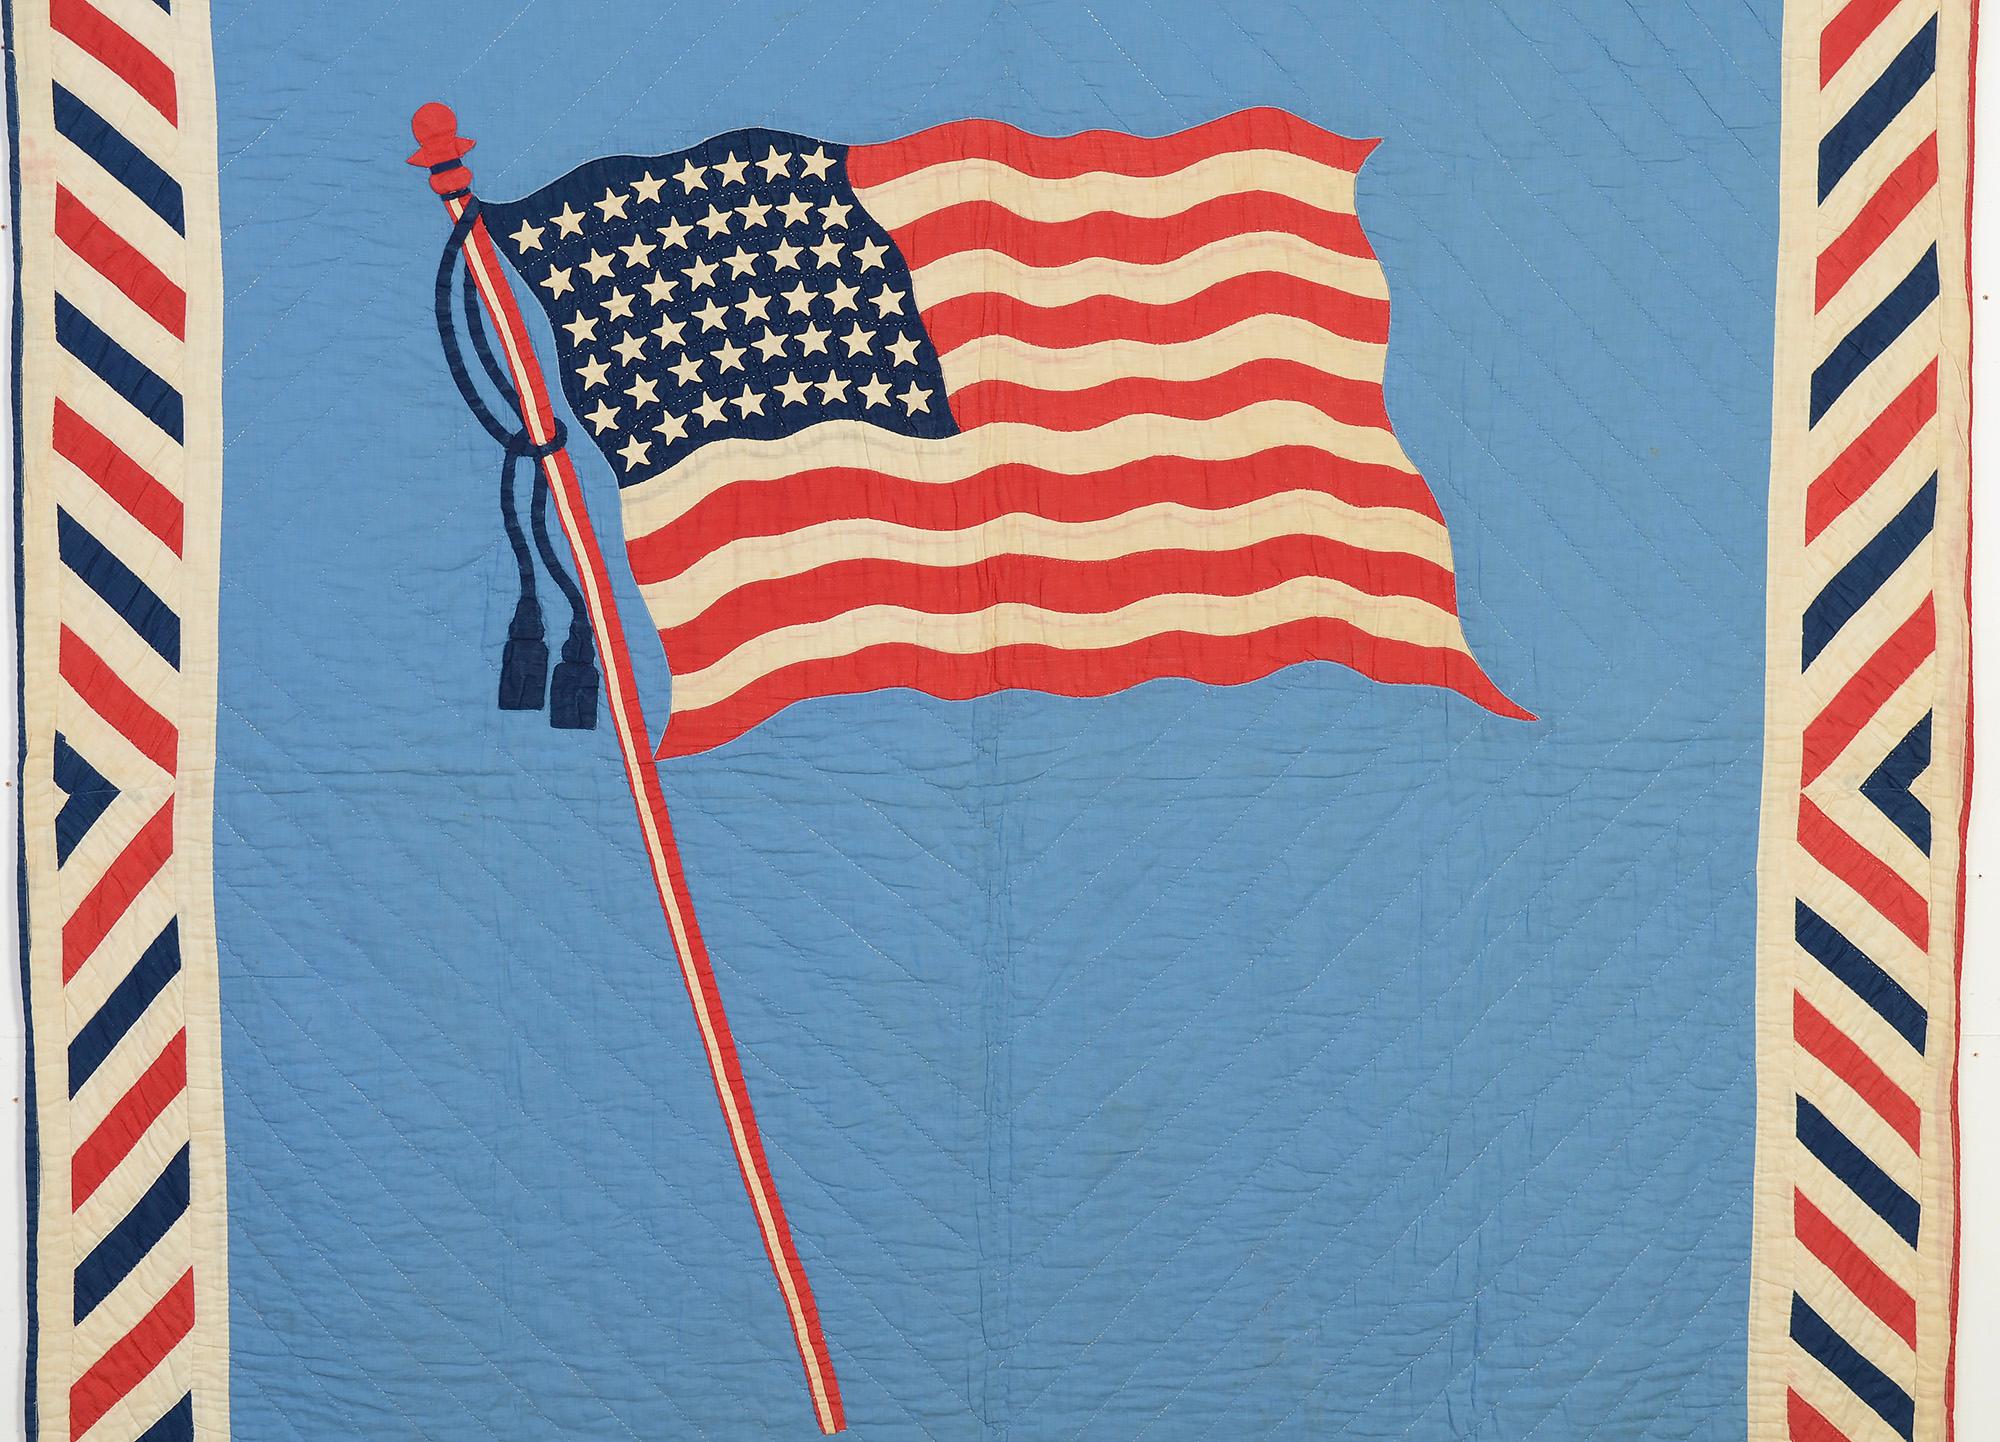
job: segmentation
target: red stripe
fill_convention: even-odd
[[[1789,1442],[1852,1442],[1795,1391],[1787,1389],[1787,1410]]]
[[[893,237],[912,270],[947,255],[970,250],[993,250],[1035,267],[1053,267],[1099,257],[1140,264],[1158,264],[1180,258],[1205,245],[1258,233],[1288,233],[1337,253],[1373,260],[1374,253],[1354,213],[1324,210],[1288,196],[1254,191],[1215,196],[1167,218],[1146,218],[1104,211],[1063,222],[1039,222],[1019,216],[990,201],[973,201],[941,208],[894,230]]]
[[[836,519],[862,517],[939,531],[965,528],[1008,514],[1025,514],[1068,523],[1110,519],[1143,505],[1171,503],[1205,509],[1228,509],[1291,490],[1314,490],[1359,507],[1410,510],[1442,525],[1441,515],[1422,477],[1391,467],[1360,463],[1308,446],[1284,446],[1229,460],[1205,461],[1174,456],[1148,457],[1097,473],[1071,476],[1020,464],[1004,464],[949,483],[904,480],[861,468],[818,468],[767,481],[743,481],[724,486],[666,525],[630,541],[630,562],[641,585],[669,579],[717,547],[746,536],[783,534]]]
[[[658,754],[662,757],[688,755],[725,743],[795,702],[811,697],[907,687],[946,700],[968,699],[1014,688],[1072,696],[1100,696],[1163,677],[1182,677],[1215,685],[1245,684],[1292,664],[1312,660],[1336,662],[1384,683],[1439,686],[1455,690],[1500,715],[1529,721],[1536,718],[1502,695],[1467,652],[1422,647],[1374,636],[1347,622],[1328,618],[1307,618],[1244,636],[1209,636],[1173,631],[1102,651],[1075,651],[1039,645],[1006,646],[964,655],[947,654],[901,643],[872,647],[850,656],[803,662],[776,671],[713,706],[673,714]]]
[[[1896,7],[1900,0],[1852,0],[1823,28],[1820,45],[1820,84],[1824,87]]]
[[[1929,907],[1923,896],[1886,864],[1852,838],[1809,799],[1802,797],[1798,832],[1801,845],[1819,863],[1865,899],[1917,946],[1929,946]]]
[[[923,320],[939,353],[948,353],[970,340],[989,335],[1005,335],[1042,347],[1063,348],[1114,339],[1134,339],[1162,345],[1200,338],[1252,317],[1282,315],[1298,318],[1350,339],[1386,344],[1389,328],[1389,302],[1366,298],[1277,272],[1257,272],[1231,277],[1185,299],[1158,305],[1112,296],[1094,296],[1063,306],[1045,309],[999,293],[972,292],[923,308]]]
[[[1899,627],[1806,726],[1804,736],[1802,785],[1809,785],[1827,769],[1925,659],[1935,651],[1936,641],[1934,599],[1927,594],[1912,616]]]
[[[1852,1039],[1809,1003],[1802,993],[1794,992],[1794,1036],[1803,1048],[1837,1075],[1901,1135],[1914,1152],[1921,1153],[1921,1116],[1916,1102]]]
[[[1342,170],[1356,172],[1380,141],[1342,137],[1275,108],[1260,106],[1161,137],[1143,137],[1098,129],[1061,137],[1044,137],[990,119],[949,122],[895,141],[850,148],[846,162],[849,181],[858,188],[870,187],[933,165],[976,158],[996,160],[1014,170],[1042,178],[1059,179],[1104,172],[1138,176],[1166,175],[1214,155],[1241,150],[1280,150]]]
[[[1155,595],[1246,596],[1295,577],[1314,576],[1340,581],[1370,595],[1415,597],[1455,615],[1455,584],[1450,570],[1409,554],[1366,550],[1316,535],[1287,535],[1230,551],[1155,550],[1102,561],[1084,562],[1018,554],[998,555],[966,566],[929,566],[871,558],[836,562],[797,575],[758,580],[732,590],[691,621],[660,633],[675,675],[707,667],[752,637],[784,627],[821,621],[872,604],[894,605],[932,614],[964,614],[998,604],[1021,603],[1070,614],[1101,614]]]
[[[149,1312],[74,1383],[70,1392],[70,1436],[75,1442],[152,1373],[192,1328],[196,1304],[191,1269],[178,1280]]]
[[[1917,1320],[1914,1299],[1828,1217],[1795,1188],[1794,1195],[1795,1232],[1808,1251],[1837,1276],[1848,1289],[1912,1348],[1916,1345]]]
[[[87,208],[63,186],[56,187],[55,231],[59,240],[179,340],[184,338],[186,294],[150,261]]]
[[[80,637],[63,625],[59,640],[59,674],[95,712],[105,719],[138,750],[171,775],[177,768],[177,732],[171,723],[124,682]]]
[[[1138,375],[1076,390],[1050,392],[1007,380],[981,380],[951,394],[950,407],[962,431],[1004,422],[1026,423],[1061,432],[1090,430],[1129,415],[1148,414],[1198,420],[1214,419],[1263,401],[1293,401],[1316,408],[1337,422],[1356,427],[1389,431],[1382,384],[1337,376],[1290,359],[1253,360],[1211,376],[1193,380],[1162,380]]]
[[[112,70],[171,123],[178,124],[174,73],[161,59],[85,0],[50,0],[50,25]]]
[[[1809,544],[1875,483],[1908,446],[1919,430],[1936,415],[1938,402],[1938,365],[1934,359],[1888,407],[1809,485],[1806,506],[1806,540]]]
[[[1816,311],[1822,309],[1935,187],[1938,177],[1937,138],[1933,132],[1887,178],[1844,231],[1819,256],[1816,275]]]
[[[176,1033],[155,1060],[84,1141],[73,1155],[71,1186],[73,1211],[82,1206],[111,1172],[119,1165],[172,1101],[187,1089],[185,1029]]]
[[[64,982],[73,978],[135,898],[165,864],[173,849],[173,800],[171,796],[142,828],[74,910],[62,931],[62,961]]]
[[[59,399],[53,405],[53,448],[98,484],[100,488],[176,554],[182,554],[183,506],[172,492]]]

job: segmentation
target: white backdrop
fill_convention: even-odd
[[[2000,169],[1991,163],[1976,196],[1974,232],[1975,328],[1975,453],[1973,591],[1975,615],[1975,801],[1972,807],[1961,1042],[1961,1112],[1963,1252],[1959,1334],[1958,1436],[1968,1442],[2000,1433],[2000,1236],[2000,963],[1993,954],[2000,939],[2000,693],[2000,299]],[[19,1437],[23,1404],[26,1288],[24,1165],[25,1026],[18,980],[15,805],[18,788],[10,758],[4,764],[4,826],[0,826],[0,944],[9,961],[0,985],[0,1170],[0,1255],[6,1260],[0,1287],[0,1436]],[[2000,152],[2000,42],[1989,41],[1980,57],[1977,126],[1987,157]],[[16,754],[14,629],[0,625],[0,727],[4,727],[8,759]],[[0,595],[11,612],[13,589],[12,505],[0,505]],[[12,284],[0,288],[0,349],[12,334]],[[0,384],[0,436],[11,435],[11,387]],[[0,446],[0,478],[11,495],[11,446]],[[11,217],[0,217],[0,253],[11,253]],[[9,138],[0,131],[0,162]]]

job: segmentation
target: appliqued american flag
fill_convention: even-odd
[[[1017,688],[1096,696],[1169,675],[1234,685],[1301,661],[1334,661],[1381,682],[1445,686],[1502,715],[1525,718],[1471,656],[1458,617],[1450,538],[1434,497],[1392,433],[1382,387],[1390,311],[1385,278],[1355,214],[1355,174],[1374,145],[1263,108],[1156,139],[1097,131],[1051,140],[986,120],[951,123],[888,144],[844,147],[789,133],[741,129],[673,154],[595,160],[519,202],[484,205],[487,224],[555,327],[564,394],[620,478],[629,557],[674,674],[664,756],[716,747],[803,698],[903,687],[953,699]]]

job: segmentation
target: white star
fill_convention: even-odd
[[[666,181],[662,179],[657,179],[649,172],[632,182],[638,199],[642,202],[657,202],[661,188],[665,185]]]
[[[644,376],[636,376],[626,388],[625,392],[637,408],[657,402],[657,380]]]
[[[619,289],[614,289],[607,298],[604,305],[607,318],[631,318],[632,312],[633,296]]]
[[[652,442],[643,441],[634,435],[629,437],[625,446],[619,449],[618,453],[625,461],[627,471],[646,463]]]
[[[582,263],[582,267],[590,276],[593,281],[600,282],[608,279],[615,265],[610,256],[600,254],[593,248],[588,259]]]
[[[598,321],[596,317],[587,317],[579,310],[572,321],[564,324],[561,328],[569,332],[574,346],[596,339],[595,331]]]
[[[726,321],[726,309],[711,298],[705,307],[693,313],[694,317],[701,320],[704,332],[723,329]]]
[[[549,289],[552,298],[558,298],[572,291],[572,268],[556,267],[552,265],[548,275],[540,284]]]
[[[519,227],[510,237],[516,245],[518,251],[524,253],[530,250],[540,250],[542,246],[541,237],[547,227],[531,225],[524,217]]]
[[[744,173],[748,162],[737,159],[732,153],[715,167],[725,184],[740,184],[744,182]]]
[[[674,178],[683,186],[684,192],[690,192],[707,187],[704,177],[706,167],[698,166],[689,158]]]
[[[764,227],[768,225],[767,218],[772,206],[753,197],[745,204],[737,208],[737,212],[744,217],[743,228]]]
[[[663,350],[668,346],[681,344],[685,322],[663,313],[650,333],[657,338]]]
[[[878,318],[884,318],[893,313],[900,313],[905,299],[905,294],[885,286],[879,294],[869,298],[878,311]]]
[[[650,302],[655,305],[665,305],[671,298],[678,284],[665,278],[656,272],[643,286]]]
[[[705,423],[711,425],[723,422],[726,417],[724,403],[721,399],[705,395],[702,401],[695,409]]]
[[[811,247],[812,252],[817,256],[821,267],[838,266],[844,243],[829,237],[819,244]]]
[[[631,267],[642,267],[650,264],[650,258],[657,246],[644,240],[635,234],[630,242],[619,248],[626,259],[626,264]]]
[[[596,410],[583,417],[593,428],[595,433],[600,435],[616,424],[619,408],[608,405],[604,400],[600,398]]]
[[[717,267],[714,263],[698,257],[692,266],[684,268],[684,273],[689,279],[691,289],[699,289],[712,284]]]
[[[804,176],[817,179],[824,178],[834,163],[833,158],[826,155],[822,146],[810,155],[799,156]]]
[[[812,301],[816,298],[816,294],[808,289],[800,280],[790,291],[783,293],[782,298],[786,300],[790,314],[801,314],[808,313]]]
[[[875,332],[865,330],[856,322],[848,333],[840,338],[847,348],[849,357],[872,353],[871,347]]]
[[[659,228],[658,232],[662,237],[662,244],[668,248],[676,248],[684,246],[691,227],[677,217],[672,217],[667,225]]]
[[[915,336],[904,334],[888,343],[887,349],[897,365],[915,364],[919,343]]]
[[[759,351],[761,361],[768,362],[776,359],[782,354],[786,341],[785,337],[766,328],[761,336],[753,341],[753,347]]]
[[[742,314],[744,321],[769,319],[767,314],[770,298],[750,290],[736,307]]]
[[[857,289],[843,280],[837,280],[827,293],[832,305],[832,313],[836,315],[856,308]]]
[[[913,380],[904,392],[898,394],[897,398],[905,405],[907,415],[915,415],[919,410],[928,412],[931,390],[917,387]]]
[[[669,413],[663,413],[661,419],[651,428],[669,444],[686,436],[685,418]]]
[[[582,223],[585,217],[565,203],[561,212],[552,217],[550,223],[557,227],[559,238],[566,238],[580,235]]]
[[[765,396],[752,391],[747,382],[741,395],[732,400],[738,406],[742,417],[746,418],[752,414],[762,415]]]
[[[840,377],[830,369],[828,375],[824,381],[813,383],[822,393],[822,401],[826,403],[845,400],[850,383],[847,379]]]
[[[726,211],[712,205],[707,213],[697,221],[707,232],[711,238],[727,232],[732,211]]]
[[[764,172],[766,180],[773,180],[789,174],[788,166],[792,158],[790,154],[778,152],[773,146],[769,154],[757,163]]]
[[[889,397],[889,385],[877,375],[859,388],[867,406],[886,405]]]
[[[604,198],[591,203],[600,211],[602,220],[607,222],[614,218],[625,219],[624,208],[630,198],[607,187]]]
[[[799,224],[805,221],[812,207],[809,203],[792,193],[787,202],[780,204],[777,208],[786,218],[786,224]]]
[[[627,334],[612,346],[626,366],[631,366],[644,356],[645,336],[638,334]]]
[[[742,358],[746,353],[743,347],[737,346],[733,341],[725,340],[713,353],[718,365],[718,373],[742,369]]]
[[[853,206],[834,198],[818,208],[825,227],[830,228],[839,227],[844,228],[847,223],[847,217]]]
[[[826,354],[826,342],[832,334],[814,324],[810,324],[798,337],[802,355]]]
[[[577,369],[586,390],[606,384],[609,364],[593,356]]]
[[[731,268],[733,278],[741,278],[753,272],[755,256],[747,252],[739,245],[734,253],[723,259]]]
[[[774,270],[797,269],[798,258],[802,249],[788,240],[783,240],[770,252]]]
[[[800,380],[795,373],[791,373],[786,381],[777,385],[776,389],[782,394],[784,405],[801,404],[807,402],[807,393],[814,383]]]
[[[680,361],[670,368],[677,378],[679,385],[693,385],[698,381],[701,361],[691,356],[684,355]]]
[[[881,267],[888,248],[871,238],[866,240],[856,248],[855,254],[862,271]]]

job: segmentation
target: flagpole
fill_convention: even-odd
[[[733,1149],[765,1249],[781,1290],[821,1431],[831,1435],[844,1429],[844,1409],[811,1289],[777,1195],[705,944],[701,937],[652,754],[647,726],[617,605],[568,451],[551,445],[557,434],[553,405],[528,332],[483,218],[475,214],[469,225],[464,257],[521,403],[522,421],[537,452],[571,550],[604,671],[607,700],[657,889]],[[408,162],[424,168],[455,224],[476,206],[464,157],[475,143],[458,135],[456,115],[435,101],[420,108],[410,122],[419,148]]]

